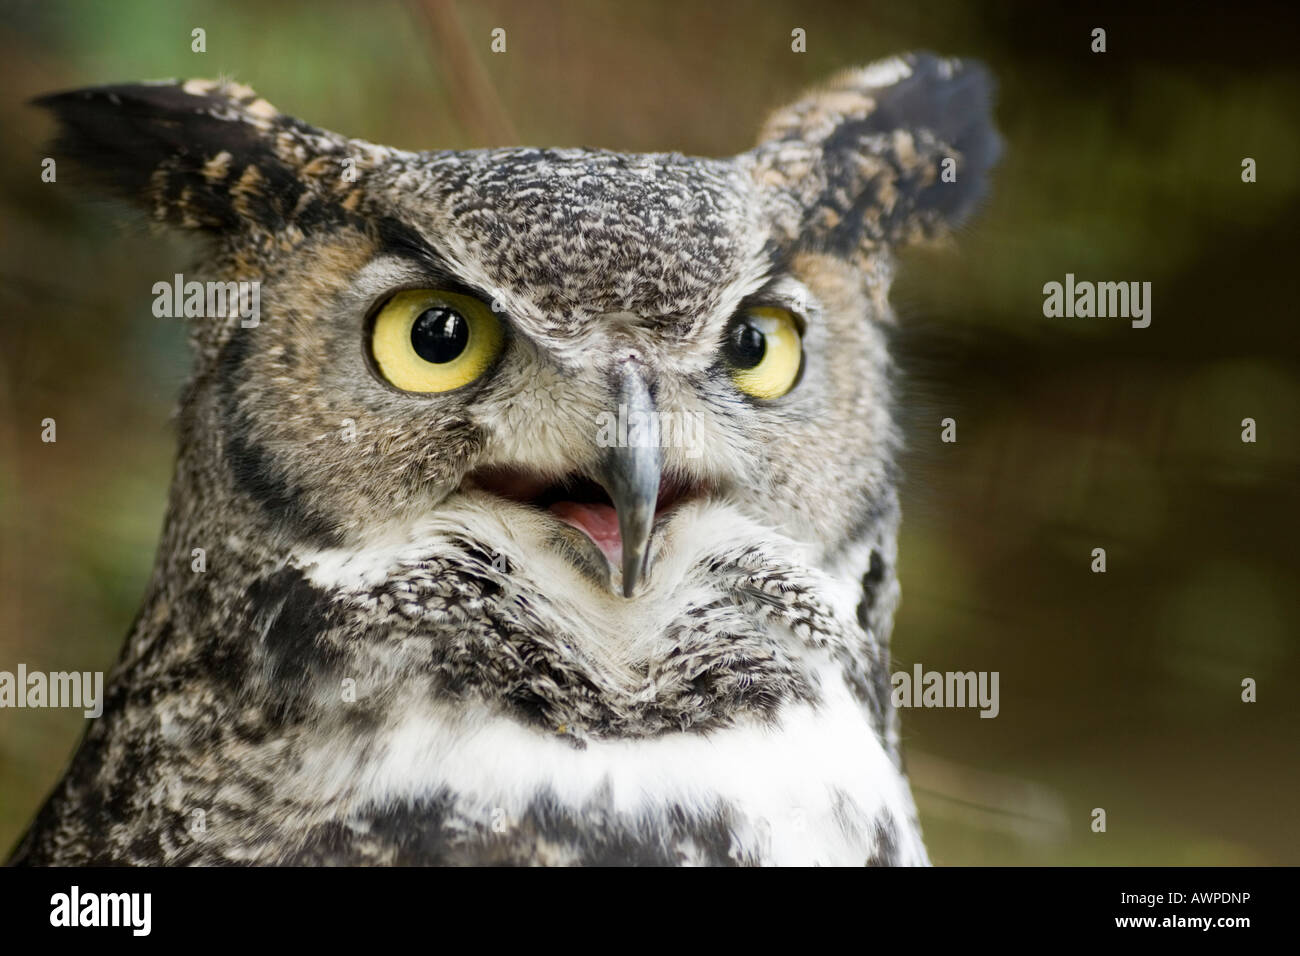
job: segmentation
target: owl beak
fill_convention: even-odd
[[[597,478],[615,506],[621,538],[623,596],[630,599],[647,571],[648,545],[659,496],[662,465],[662,451],[657,442],[623,443],[607,449]],[[620,405],[620,416],[625,413],[628,421],[651,422],[656,407],[642,366],[632,359],[620,364],[614,375],[614,392]],[[640,429],[642,434],[649,434],[650,429]]]

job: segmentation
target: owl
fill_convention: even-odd
[[[944,235],[979,203],[998,152],[988,73],[977,64],[914,53],[846,72],[773,114],[750,151],[722,159],[581,149],[518,148],[414,153],[348,138],[285,116],[242,84],[198,80],[95,87],[39,98],[58,123],[55,153],[162,224],[203,237],[202,280],[254,292],[257,308],[205,308],[186,320],[195,363],[177,410],[179,450],[160,547],[142,607],[106,684],[104,708],[13,856],[20,865],[215,864],[843,865],[928,863],[889,698],[889,636],[897,600],[898,430],[891,414],[890,284],[898,248]]]

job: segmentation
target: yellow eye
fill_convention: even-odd
[[[748,395],[762,399],[775,399],[788,393],[796,383],[802,366],[802,345],[798,326],[790,311],[775,307],[756,307],[747,310],[730,326],[723,349],[735,386]]]
[[[429,393],[444,392],[469,384],[481,376],[500,353],[505,339],[501,323],[485,304],[470,296],[439,290],[410,290],[397,293],[385,304],[374,320],[371,336],[371,353],[380,372],[394,386],[405,391]]]

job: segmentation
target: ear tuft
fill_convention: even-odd
[[[774,114],[763,129],[760,145],[751,153],[758,182],[784,193],[785,216],[780,217],[788,233],[806,244],[845,255],[881,244],[895,245],[938,235],[965,220],[987,190],[988,174],[1000,153],[1000,142],[990,117],[994,83],[981,64],[920,53],[894,58],[840,74],[831,83]]]
[[[223,81],[192,80],[101,86],[45,95],[32,103],[53,113],[59,124],[53,154],[69,159],[97,183],[147,208],[156,220],[187,228],[221,231],[240,229],[275,231],[301,218],[318,188],[316,176],[331,164],[320,162],[321,156],[340,160],[349,153],[348,140],[284,116],[247,86]]]

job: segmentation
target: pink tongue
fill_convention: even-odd
[[[615,566],[620,566],[622,549],[620,533],[616,510],[610,505],[595,503],[578,503],[567,501],[560,501],[551,505],[549,510],[561,520],[582,531],[596,543]]]

